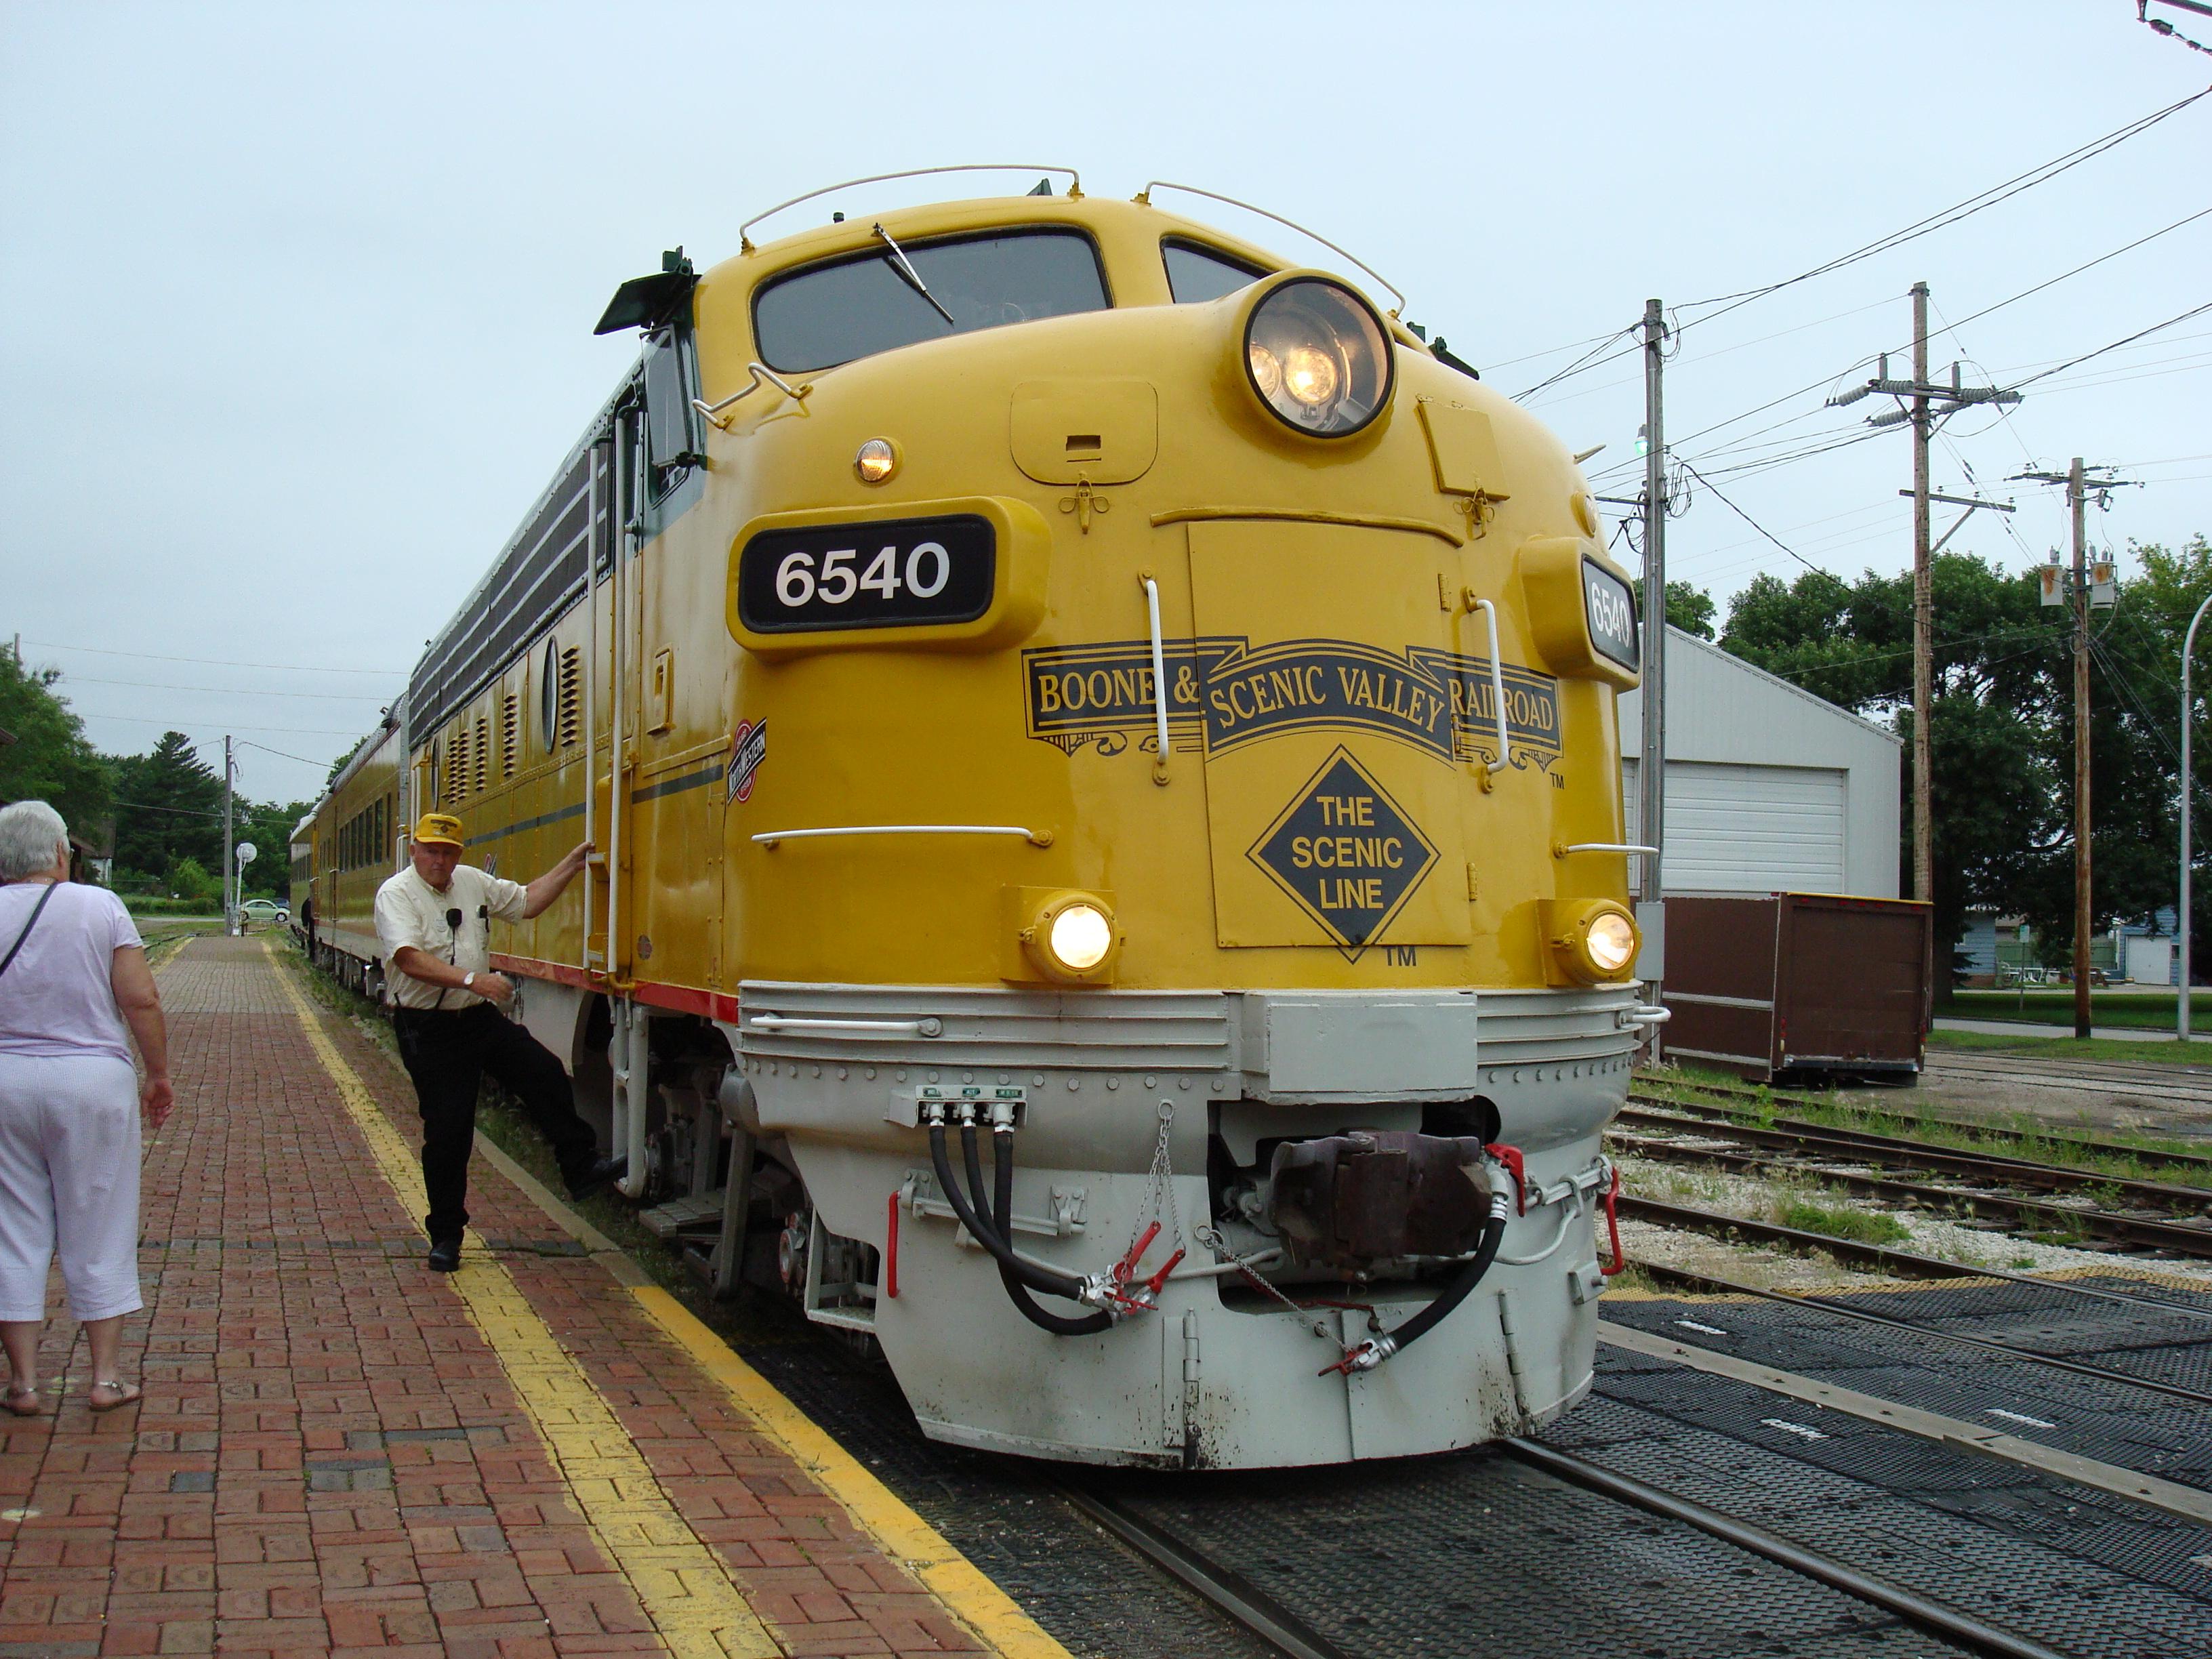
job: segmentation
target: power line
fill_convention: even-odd
[[[1795,276],[1759,288],[1689,303],[1692,306],[1717,305],[1723,308],[1681,325],[1685,328],[1698,325],[1771,294],[1869,258],[1951,226],[2057,176],[2156,125],[2212,93],[2210,86],[2052,160],[1864,246]]]
[[[202,729],[256,730],[283,734],[309,735],[325,735],[356,738],[361,734],[352,731],[332,728],[301,728],[233,723],[218,719],[180,723],[172,719],[125,715],[76,708],[73,711],[84,719],[96,719],[159,726],[182,731],[187,725],[198,725]]]
[[[380,676],[388,679],[396,676],[392,669],[358,670],[318,665],[257,663],[229,659],[214,659],[163,655],[48,641],[27,641],[27,644],[50,650],[58,650],[161,661],[228,667],[267,669],[293,672]]]
[[[1766,529],[1711,483],[1710,480],[1687,462],[1677,457],[1676,461],[1734,513],[1768,541],[1811,571],[1838,580],[1832,574],[1814,564]]]
[[[64,683],[102,684],[199,692],[220,696],[262,696],[378,702],[385,696],[383,693],[318,693],[265,689],[233,688],[133,681],[63,673]]]
[[[2015,389],[2045,379],[2139,340],[2181,322],[2212,311],[2212,301],[2194,308],[2065,362],[2018,382]]]
[[[240,744],[275,756],[313,767],[327,767],[329,763],[292,755],[246,739],[239,739]]]

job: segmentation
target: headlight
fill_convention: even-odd
[[[1103,982],[1109,978],[1121,941],[1109,904],[1096,895],[1064,890],[1042,894],[1030,889],[1031,906],[1018,935],[1024,952],[1047,978],[1067,983]]]
[[[895,446],[887,439],[872,438],[860,445],[855,455],[854,470],[860,481],[870,483],[879,483],[889,478],[897,467],[897,456]]]
[[[1635,928],[1627,917],[1618,911],[1606,911],[1589,921],[1585,931],[1585,951],[1595,965],[1609,975],[1624,969],[1635,955]]]
[[[1343,284],[1321,277],[1296,277],[1279,283],[1255,304],[1246,321],[1243,356],[1251,386],[1271,411],[1295,429],[1321,437],[1348,436],[1366,428],[1388,404],[1394,383],[1395,366],[1389,334],[1370,306]]]
[[[1641,939],[1633,918],[1615,901],[1564,902],[1550,913],[1550,945],[1555,960],[1568,978],[1585,985],[1620,981],[1632,976]]]

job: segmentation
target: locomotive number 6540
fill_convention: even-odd
[[[783,528],[764,531],[751,538],[740,554],[738,585],[740,617],[745,626],[761,634],[959,623],[980,618],[991,606],[996,576],[996,537],[991,523],[979,515],[960,515],[842,524],[828,529]]]

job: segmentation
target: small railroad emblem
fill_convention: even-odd
[[[730,760],[726,773],[726,805],[749,801],[759,769],[765,758],[765,720],[757,724],[744,720],[738,721],[733,732]]]
[[[1340,746],[1249,851],[1249,855],[1342,947],[1361,950],[1384,931],[1437,860],[1437,851],[1382,787]]]

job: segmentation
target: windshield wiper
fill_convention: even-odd
[[[959,326],[952,313],[931,293],[900,246],[888,231],[878,222],[872,227],[872,234],[882,240],[890,250],[888,258],[894,270],[919,295],[927,300],[955,330]]]

